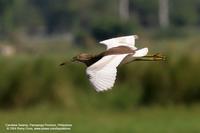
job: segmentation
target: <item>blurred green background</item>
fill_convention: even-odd
[[[196,133],[200,132],[200,106],[199,108],[200,99],[200,0],[194,0],[86,0],[0,0],[0,132],[8,132],[5,128],[5,123],[73,123],[72,130],[67,132],[76,132],[87,133],[91,132],[100,133],[117,133],[121,132],[128,133]],[[60,63],[82,52],[97,53],[106,49],[97,42],[113,37],[136,34],[140,37],[136,42],[136,46],[140,48],[144,47],[148,47],[151,54],[159,52],[167,56],[168,60],[165,62],[134,62],[130,64],[119,67],[118,76],[114,88],[110,91],[98,93],[91,87],[85,73],[85,66],[82,64],[69,63],[64,68],[59,66]],[[20,132],[29,132],[27,131],[17,131]]]

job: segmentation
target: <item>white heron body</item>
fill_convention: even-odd
[[[122,61],[129,55],[131,55],[131,58],[136,58],[146,56],[148,52],[148,48],[143,48],[138,50],[135,46],[135,39],[137,39],[137,37],[136,35],[132,35],[130,36],[126,36],[114,38],[102,41],[99,43],[106,45],[108,50],[115,47],[121,46],[125,46],[130,48],[135,51],[134,55],[133,53],[119,54],[107,55],[103,57],[99,60],[93,64],[91,66],[87,67],[86,72],[88,76],[91,83],[94,87],[97,92],[101,91],[105,91],[112,88],[114,85],[116,79],[117,73],[117,68]]]

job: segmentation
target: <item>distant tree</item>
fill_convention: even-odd
[[[10,15],[11,17],[10,13],[11,15],[10,10],[10,6],[11,8],[14,2],[12,1],[14,0],[0,0],[0,32],[2,35],[6,34],[7,30],[7,29],[9,26],[11,22],[10,21]]]
[[[119,0],[119,14],[122,21],[127,21],[129,18],[129,0]]]
[[[13,0],[0,0],[0,12],[1,16],[3,12],[4,14],[4,12],[9,6],[13,4]]]
[[[197,24],[200,14],[198,12],[199,4],[198,6],[199,0],[169,0],[172,2],[170,2],[171,7],[171,11],[169,12],[171,12],[170,16],[172,24],[177,27],[186,26],[190,26],[194,25],[193,26]]]
[[[161,28],[167,28],[169,25],[169,0],[159,0],[159,23]]]

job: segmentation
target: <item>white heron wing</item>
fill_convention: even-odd
[[[105,45],[107,46],[107,50],[108,49],[119,46],[127,46],[133,49],[134,50],[138,49],[135,47],[135,39],[139,38],[138,37],[137,35],[132,35],[130,36],[125,36],[113,38],[102,41],[100,43]]]
[[[136,50],[134,55],[132,56],[135,57],[141,57],[146,56],[148,52],[148,48],[141,48],[143,49]]]
[[[112,88],[115,82],[117,73],[117,67],[120,63],[127,55],[128,54],[123,54],[119,55],[111,55],[105,56],[101,59],[92,65],[87,68],[86,71],[87,74],[91,83],[94,87],[97,92],[102,91],[104,91]]]

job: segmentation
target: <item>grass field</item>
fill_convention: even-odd
[[[40,55],[36,56],[25,54],[15,56],[8,58],[4,57],[0,57],[0,133],[32,133],[35,131],[10,131],[6,130],[5,124],[26,123],[24,124],[34,123],[38,124],[49,123],[55,124],[60,123],[66,123],[73,124],[72,129],[69,133],[200,133],[200,108],[199,104],[200,90],[200,86],[199,82],[200,76],[199,43],[199,34],[193,37],[166,40],[150,41],[140,42],[151,49],[150,55],[158,51],[162,53],[168,57],[168,62],[161,62],[153,63],[147,62],[133,63],[119,68],[117,81],[112,91],[104,93],[96,93],[89,84],[85,74],[85,66],[78,64],[69,64],[65,67],[60,68],[58,65],[66,58],[71,58],[74,54],[58,55]],[[65,131],[50,131],[53,132],[67,132]],[[38,131],[40,133],[49,131]]]
[[[78,110],[72,111],[68,111],[65,109],[58,109],[47,107],[40,107],[36,108],[24,110],[6,111],[0,111],[0,121],[1,127],[0,132],[4,133],[9,132],[17,132],[21,133],[34,132],[32,131],[6,131],[5,126],[6,123],[72,123],[72,130],[67,132],[78,133],[139,133],[200,133],[200,113],[199,115],[200,107],[192,107],[188,108],[184,107],[171,107],[163,108],[159,107],[141,108],[133,110],[125,111],[101,111],[101,109],[94,111],[85,111],[87,110],[82,111]],[[65,132],[67,131],[50,131],[53,132]],[[37,131],[40,132],[49,132],[47,131]]]

